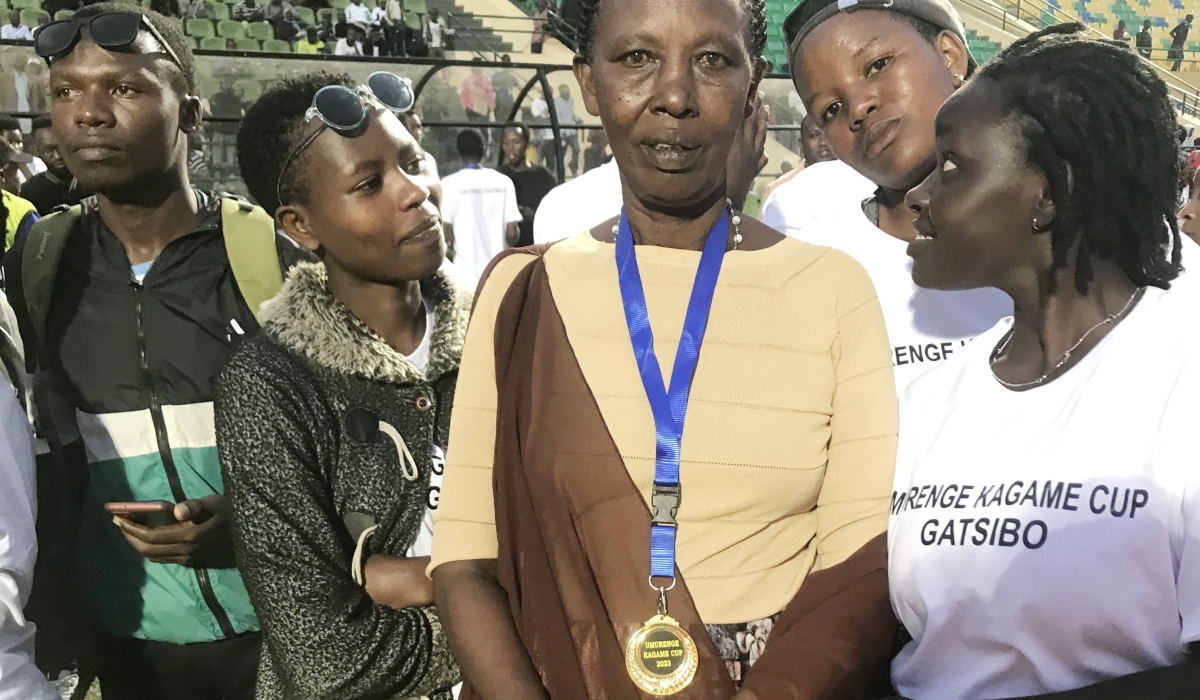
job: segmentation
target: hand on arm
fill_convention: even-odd
[[[430,557],[398,557],[383,555],[373,555],[367,561],[363,569],[365,579],[364,586],[373,603],[398,610],[410,607],[421,607],[433,604],[433,592],[432,583],[425,572],[430,562]]]
[[[447,636],[465,677],[484,700],[550,700],[519,636],[512,618],[507,594],[496,580],[496,560],[450,561],[433,571],[433,585],[436,602]]]

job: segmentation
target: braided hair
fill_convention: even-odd
[[[307,167],[305,153],[291,164],[285,178],[280,180],[281,171],[289,154],[299,146],[306,133],[304,118],[318,90],[329,85],[356,86],[349,75],[315,72],[283,79],[271,85],[247,111],[241,123],[237,137],[237,154],[242,177],[252,197],[272,216],[281,205],[279,194],[289,200],[303,203],[307,201],[307,192],[303,185]]]
[[[756,61],[762,57],[767,41],[767,24],[765,0],[740,0],[746,19],[746,45],[752,61]],[[593,58],[593,47],[602,0],[580,0],[578,27],[577,52],[589,65]]]
[[[1046,175],[1057,212],[1051,230],[1052,272],[1066,268],[1075,249],[1075,286],[1084,294],[1093,278],[1092,256],[1116,263],[1135,285],[1167,288],[1180,271],[1180,235],[1175,217],[1179,168],[1175,117],[1165,84],[1144,60],[1122,43],[1089,38],[1080,23],[1066,23],[1043,29],[1013,43],[980,69],[974,81],[986,81],[999,88],[1006,116],[1013,117],[1025,139],[1028,161]]]

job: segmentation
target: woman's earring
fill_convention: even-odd
[[[1044,224],[1035,218],[1032,222],[1032,230],[1037,233],[1043,233],[1049,228],[1048,224]]]
[[[965,82],[965,77],[961,74],[953,74],[954,85],[955,89],[961,87]]]

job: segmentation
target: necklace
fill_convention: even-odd
[[[1102,326],[1113,324],[1127,312],[1144,291],[1145,287],[1138,287],[1121,310],[1109,315],[1086,331],[1066,352],[1058,363],[1043,375],[1032,381],[1021,383],[1011,383],[1002,379],[995,373],[994,366],[997,361],[1005,352],[1011,342],[1015,329],[1010,329],[990,356],[989,365],[994,378],[1005,387],[1012,389],[1020,389],[1039,385],[1068,362],[1076,349],[1095,331]]]
[[[733,211],[731,199],[726,200],[728,209],[730,213],[730,222],[733,228],[733,250],[737,250],[743,239],[740,233],[741,216]],[[612,232],[615,237],[619,232],[619,224],[612,227]]]

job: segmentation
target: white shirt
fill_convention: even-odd
[[[348,55],[357,56],[363,55],[363,47],[361,42],[349,43],[346,38],[340,38],[335,46],[334,54],[340,56]]]
[[[623,204],[620,175],[615,158],[606,163],[554,188],[544,197],[535,214],[534,223],[534,242],[538,244],[554,242],[591,229],[603,222],[619,215]]]
[[[444,452],[441,447],[433,445],[433,463],[430,486],[427,501],[427,510],[415,540],[408,550],[406,556],[410,557],[427,556],[431,553],[433,521],[439,499],[441,482],[444,471]],[[433,310],[428,303],[425,303],[426,325],[424,336],[418,347],[406,359],[424,374],[428,364],[435,318]]]
[[[371,24],[382,24],[386,17],[386,11],[381,7],[372,8],[370,15],[371,19]]]
[[[892,678],[900,694],[915,700],[984,700],[1042,694],[1083,687],[1106,679],[1183,662],[1183,645],[1200,639],[1200,432],[1200,329],[1194,321],[1200,293],[1186,283],[1167,292],[1149,287],[1140,303],[1077,365],[1044,386],[1018,393],[1004,388],[991,375],[988,356],[1012,324],[1009,318],[909,386],[902,402],[898,456],[889,535],[889,575],[893,608],[913,639],[893,662]]]
[[[448,27],[445,18],[440,16],[436,22],[427,20],[427,25],[429,32],[429,46],[432,48],[440,48],[443,44],[443,34],[447,33]]]
[[[366,26],[371,24],[372,16],[371,8],[369,8],[363,4],[350,3],[344,10],[346,22],[351,23],[357,23]]]
[[[30,425],[10,385],[0,377],[0,700],[58,700],[58,695],[33,663],[35,626],[24,617],[24,608],[31,590],[34,564],[37,556],[35,467]]]
[[[841,161],[833,161],[811,165],[775,190],[764,203],[760,217],[764,223],[781,232],[804,241],[839,249],[855,258],[868,271],[881,304],[889,336],[898,392],[923,372],[959,352],[967,341],[992,327],[999,320],[1012,314],[1012,300],[999,290],[985,289],[951,292],[922,289],[912,281],[906,243],[886,233],[870,222],[862,211],[862,202],[873,195],[877,186]]]
[[[474,289],[486,268],[493,258],[507,247],[506,224],[520,222],[522,217],[518,208],[514,184],[508,177],[490,168],[467,168],[443,178],[442,218],[444,222],[453,226],[455,241],[455,264],[466,278],[472,280],[470,288]]]
[[[30,28],[22,24],[16,25],[6,24],[0,28],[0,39],[11,40],[22,40],[33,41],[33,34]]]

